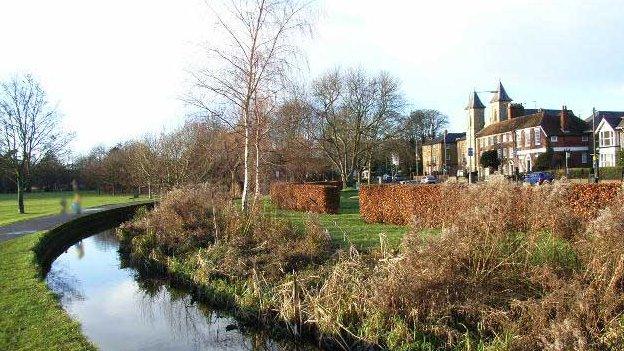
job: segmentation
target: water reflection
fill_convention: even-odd
[[[158,280],[142,278],[135,269],[121,267],[117,241],[112,231],[106,231],[83,240],[55,260],[46,278],[48,286],[60,296],[63,307],[80,322],[85,335],[102,350],[288,350],[315,349],[271,340],[261,333],[242,333],[236,326],[235,320],[198,303],[186,292],[172,287]]]

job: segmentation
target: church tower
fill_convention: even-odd
[[[469,149],[472,150],[472,156],[467,155],[467,167],[468,171],[472,172],[477,170],[478,161],[476,137],[476,133],[484,127],[484,115],[485,107],[479,98],[476,92],[473,91],[470,95],[467,107],[465,108],[468,112],[468,129],[466,135],[466,144],[467,150],[465,151],[469,153]]]
[[[499,85],[497,90],[494,93],[490,102],[490,117],[487,125],[497,123],[508,119],[508,107],[512,100],[507,94],[501,82],[499,80]]]

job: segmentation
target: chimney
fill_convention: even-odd
[[[568,113],[567,106],[563,105],[562,108],[562,110],[560,116],[560,122],[561,130],[564,131],[568,130],[568,124],[569,118]]]
[[[524,108],[522,104],[518,104],[512,103],[508,105],[508,118],[511,119],[522,116],[524,113]]]

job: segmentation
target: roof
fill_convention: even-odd
[[[562,111],[558,110],[540,110],[539,112],[510,119],[487,126],[478,132],[475,136],[479,137],[503,133],[525,128],[541,126],[547,136],[558,135],[583,135],[587,130],[587,123],[574,115],[572,111],[568,110],[569,117],[567,130],[563,131],[560,125],[560,118]]]
[[[485,109],[485,107],[479,98],[477,93],[473,91],[470,96],[469,99],[468,106],[464,109]]]
[[[497,90],[490,101],[490,103],[502,101],[500,102],[511,102],[512,100],[508,95],[505,90],[501,82],[499,80],[499,85]]]
[[[594,121],[596,128],[604,118],[608,124],[613,128],[620,126],[621,128],[621,120],[624,115],[624,111],[596,111],[596,114],[588,116],[584,121],[590,125],[590,130],[591,132],[592,117],[593,115],[595,122]]]
[[[444,141],[444,137],[443,136],[423,143],[423,145],[432,145],[446,142],[447,144],[456,143],[457,140],[463,138],[465,139],[466,135],[465,131],[462,133],[447,133],[446,136],[446,141]]]

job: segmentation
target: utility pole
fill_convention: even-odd
[[[447,154],[446,143],[447,135],[447,131],[445,128],[443,138],[443,144],[444,150],[443,154],[444,159],[443,166],[443,174],[446,175],[447,175]]]
[[[593,153],[594,175],[594,182],[597,183],[599,182],[599,157],[596,145],[596,138],[595,133],[596,129],[595,122],[596,115],[596,111],[595,106],[592,111],[592,139]]]

